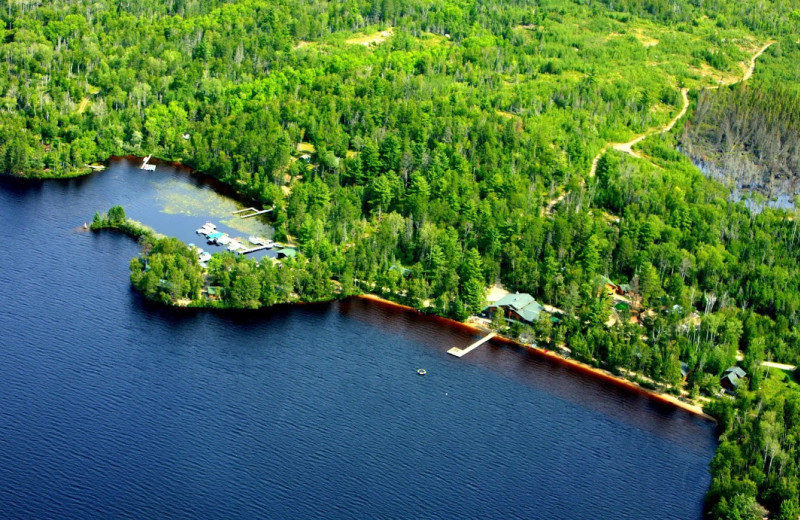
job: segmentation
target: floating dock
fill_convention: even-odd
[[[249,207],[251,208],[247,208],[233,212],[234,215],[239,215],[243,219],[271,212],[275,208],[271,208],[263,210],[258,210],[255,208]],[[247,215],[243,213],[248,212]]]
[[[140,169],[147,171],[154,171],[156,168],[156,166],[148,163],[152,156],[152,154],[144,158],[141,166]]]
[[[487,342],[497,335],[497,332],[492,332],[486,336],[463,349],[461,349],[454,347],[448,350],[447,353],[455,356],[460,358],[467,354],[481,345]]]

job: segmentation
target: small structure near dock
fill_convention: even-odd
[[[467,354],[481,345],[487,342],[497,335],[496,331],[491,333],[479,340],[473,343],[464,349],[460,349],[456,347],[453,347],[446,352],[460,358]]]
[[[297,254],[297,248],[287,246],[277,250],[277,258],[294,258]]]

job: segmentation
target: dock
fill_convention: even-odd
[[[483,344],[487,342],[497,335],[496,331],[491,333],[479,340],[473,343],[464,349],[460,349],[456,347],[453,347],[446,352],[457,357],[462,357]]]
[[[243,219],[248,218],[267,213],[271,212],[275,208],[271,208],[263,210],[258,210],[255,208],[252,207],[232,212],[235,215],[239,215]],[[243,213],[248,212],[247,215]]]
[[[262,245],[260,245],[252,248],[238,251],[238,253],[244,255],[258,251],[266,249],[271,249],[272,246]]]
[[[156,169],[156,165],[148,164],[149,160],[152,158],[152,154],[145,157],[141,166],[140,165],[140,169],[147,171],[153,171]]]

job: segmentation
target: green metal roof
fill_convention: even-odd
[[[529,294],[525,293],[510,293],[494,303],[492,306],[506,306],[510,307],[516,311],[523,308],[532,302],[535,302],[534,298]]]
[[[508,307],[519,315],[525,320],[529,322],[533,322],[537,320],[543,308],[530,294],[524,293],[514,293],[505,296],[491,305],[489,307]]]
[[[405,267],[394,264],[389,269],[389,271],[398,271],[402,276],[406,277],[410,275],[411,274],[411,270]]]
[[[742,378],[747,376],[746,372],[741,368],[737,366],[732,366],[724,371],[724,375],[732,374],[736,376],[738,378]]]
[[[277,254],[280,255],[291,258],[295,257],[297,253],[297,249],[288,247],[286,247],[281,249],[277,250]]]
[[[610,278],[604,275],[600,275],[599,277],[600,281],[604,284],[611,285],[616,285]]]

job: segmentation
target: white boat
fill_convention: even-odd
[[[197,235],[198,234],[207,235],[214,232],[216,229],[216,225],[210,222],[206,222],[205,224],[196,230]]]
[[[239,242],[235,240],[232,240],[230,244],[227,248],[230,251],[236,251],[244,249],[246,249],[244,245]]]
[[[232,240],[228,235],[224,234],[216,239],[216,243],[219,245],[225,245],[229,244]]]
[[[211,253],[206,252],[204,252],[199,255],[199,261],[202,265],[202,263],[207,263],[212,257]]]
[[[216,231],[216,227],[208,227],[204,226],[198,229],[197,228],[196,233],[203,235],[207,235]]]
[[[271,240],[266,240],[263,244],[265,247],[269,249],[274,247],[275,245],[275,243]]]
[[[265,243],[265,239],[252,235],[248,237],[249,242],[256,245],[264,245]]]

